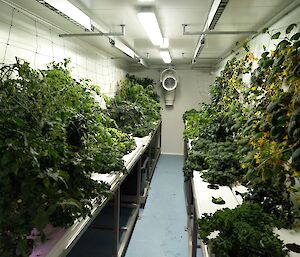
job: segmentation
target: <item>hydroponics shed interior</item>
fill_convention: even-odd
[[[300,0],[185,0],[0,0],[0,257],[7,257],[269,257],[300,256]]]

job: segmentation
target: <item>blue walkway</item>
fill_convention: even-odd
[[[125,257],[188,257],[188,234],[185,230],[187,222],[187,218],[184,195],[183,184],[183,156],[161,155],[151,182],[151,187],[145,207],[141,212],[128,247]]]

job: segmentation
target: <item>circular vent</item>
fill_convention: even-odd
[[[176,75],[176,71],[172,69],[165,69],[161,74],[161,81],[162,85],[165,90],[170,91],[174,90],[177,86],[178,82],[178,79]]]

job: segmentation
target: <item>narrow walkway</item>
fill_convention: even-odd
[[[183,156],[161,155],[151,182],[151,188],[144,210],[140,212],[140,217],[136,225],[126,253],[125,257],[188,257],[188,234],[185,230],[187,222],[187,218],[184,195],[183,184],[183,175],[182,171],[183,165]]]

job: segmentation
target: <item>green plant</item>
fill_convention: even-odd
[[[124,171],[122,156],[135,146],[133,140],[121,132],[113,131],[106,127],[112,122],[95,101],[92,94],[93,89],[86,81],[78,82],[73,80],[67,67],[68,61],[61,63],[53,63],[45,70],[33,70],[28,63],[18,59],[15,64],[4,66],[0,69],[0,192],[0,255],[4,257],[21,256],[29,256],[30,250],[27,238],[35,227],[43,237],[43,229],[49,222],[55,226],[70,226],[76,219],[89,215],[92,208],[92,201],[98,201],[109,194],[109,185],[91,180],[91,173],[96,172],[105,173],[113,171]],[[122,143],[117,143],[120,138]]]
[[[300,33],[291,33],[297,25],[292,24],[287,27],[284,35],[280,32],[270,35],[272,39],[281,39],[274,50],[267,51],[265,47],[260,58],[255,58],[247,45],[245,56],[239,59],[235,57],[227,62],[223,70],[212,85],[210,89],[211,100],[209,115],[201,110],[187,121],[193,128],[186,125],[185,135],[193,136],[193,147],[189,152],[184,171],[190,174],[192,170],[205,170],[202,176],[211,183],[228,184],[237,181],[246,183],[249,189],[251,201],[261,203],[267,211],[274,214],[279,218],[283,219],[285,226],[289,226],[299,215],[299,210],[292,205],[291,198],[300,203],[299,193],[300,161],[300,70],[299,66],[300,54]],[[251,73],[251,81],[248,85],[243,82],[243,75]],[[257,60],[258,67],[251,72],[252,64]],[[231,161],[232,165],[221,165],[223,160]],[[207,117],[204,123],[198,122],[201,116]],[[207,144],[201,143],[203,139],[208,140]],[[202,147],[196,148],[197,140]],[[227,147],[226,142],[234,146]],[[227,172],[233,167],[233,172]]]
[[[243,196],[244,201],[255,203],[259,203],[265,212],[273,215],[279,220],[280,220],[285,227],[289,227],[294,221],[294,214],[295,210],[294,209],[293,204],[290,198],[290,194],[284,181],[278,184],[273,184],[269,179],[265,181],[260,181],[251,186],[247,192]]]
[[[236,155],[236,151],[237,147],[234,141],[216,142],[200,138],[193,144],[192,150],[188,154],[188,158],[184,166],[185,175],[190,176],[193,170],[197,170],[201,173],[201,177],[206,181],[213,184],[225,185],[230,186],[238,181],[241,181],[243,173],[239,165],[239,160]]]
[[[146,118],[142,111],[140,107],[135,105],[135,104],[128,101],[124,101],[118,100],[119,101],[111,100],[110,104],[107,106],[109,114],[117,123],[117,127],[126,133],[131,134],[138,137],[142,137],[149,134],[153,127],[151,124],[146,124]]]
[[[158,122],[160,119],[160,110],[161,108],[159,102],[153,98],[154,93],[153,88],[149,87],[144,88],[144,87],[126,78],[120,83],[119,88],[114,98],[107,101],[107,107],[108,111],[111,116],[116,122],[119,128],[123,131],[131,134],[134,136],[142,137],[148,135],[156,127]]]
[[[288,256],[288,251],[285,249],[282,241],[278,239],[278,236],[273,233],[273,227],[281,227],[280,222],[270,215],[265,213],[258,204],[245,203],[233,210],[227,209],[220,210],[213,214],[204,214],[201,219],[198,220],[200,238],[211,247],[211,251],[218,257],[281,257]],[[218,230],[216,237],[210,237],[211,233]]]
[[[200,112],[194,109],[193,109],[186,111],[183,115],[183,119],[185,126],[184,132],[183,134],[185,139],[197,139],[200,135],[201,130],[200,128],[205,124],[209,122],[211,113],[211,109],[210,105],[209,105],[202,103]]]
[[[283,219],[288,227],[294,220],[293,216],[299,216],[299,210],[292,208],[291,197],[295,193],[299,193],[300,188],[298,187],[296,181],[300,178],[298,151],[300,141],[298,128],[300,124],[299,114],[300,102],[300,94],[299,49],[300,46],[298,33],[292,35],[292,31],[296,24],[291,24],[286,30],[286,34],[277,45],[274,51],[266,51],[262,54],[257,67],[252,74],[250,87],[245,91],[244,102],[244,106],[242,114],[243,118],[246,122],[240,127],[239,134],[239,141],[241,157],[241,165],[247,173],[247,179],[250,181],[249,186],[253,195],[252,199],[266,199],[261,202],[269,207],[267,209]],[[279,39],[283,33],[278,32],[272,35],[272,39]],[[262,184],[266,190],[260,190]],[[272,195],[267,193],[272,191]]]
[[[139,78],[133,75],[127,74],[126,73],[126,78],[134,84],[137,84],[143,86],[143,87],[146,91],[149,96],[153,99],[158,102],[160,101],[160,98],[156,91],[154,89],[154,83],[153,79],[147,78]]]

